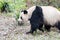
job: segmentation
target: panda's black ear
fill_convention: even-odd
[[[29,12],[26,10],[24,10],[24,14],[27,14]]]
[[[23,14],[27,14],[29,12],[27,10],[24,10],[20,11],[25,13]]]

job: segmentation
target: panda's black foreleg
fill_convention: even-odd
[[[26,34],[30,34],[29,33],[33,34],[34,31],[36,31],[37,27],[36,25],[31,25],[31,28],[29,32],[26,32]]]
[[[46,31],[50,32],[51,26],[52,25],[45,25],[44,27]]]

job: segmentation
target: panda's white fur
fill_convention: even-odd
[[[60,21],[60,12],[55,8],[51,6],[41,6],[43,12],[44,18],[44,22],[53,26],[53,25],[59,21]]]
[[[44,23],[52,25],[52,26],[59,21],[60,21],[60,13],[55,7],[49,6],[40,6],[42,9],[43,14],[44,18]],[[24,22],[28,21],[29,18],[31,18],[32,12],[35,10],[36,6],[33,6],[27,10],[28,12],[28,14],[27,15],[22,12],[20,15],[20,18],[22,16]],[[18,21],[22,21],[19,17]]]

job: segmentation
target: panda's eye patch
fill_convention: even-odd
[[[23,18],[21,17],[20,17],[21,19]]]
[[[23,14],[27,14],[28,13],[27,10],[24,10],[20,11],[25,13]]]

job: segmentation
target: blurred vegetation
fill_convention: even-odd
[[[14,12],[14,11],[18,11],[27,7],[24,6],[26,5],[25,0],[0,0],[0,10],[1,8],[3,3],[6,2],[9,4],[10,9]]]
[[[53,6],[59,9],[60,11],[60,0],[0,0],[0,11],[2,7],[4,3],[4,2],[8,3],[9,7],[9,9],[13,12],[7,15],[11,15],[12,13],[12,16],[16,18],[16,21],[19,17],[20,11],[28,8],[34,5],[43,6],[49,6],[47,5],[52,6]]]
[[[27,0],[0,0],[0,9],[1,11],[1,7],[3,9],[2,7],[3,5],[6,1],[7,4],[8,2],[9,8],[12,12],[12,13],[5,14],[7,15],[15,17],[17,21],[18,15],[19,17],[19,13],[22,9],[26,9],[26,5],[25,7],[26,3],[25,1]]]
[[[0,0],[0,10],[1,8],[3,3],[6,2],[8,3],[11,10],[14,11],[18,11],[22,9],[27,9],[25,8],[30,7],[34,5],[39,5],[39,6],[43,5],[47,6],[48,5],[53,6],[59,8],[60,8],[60,0]]]

